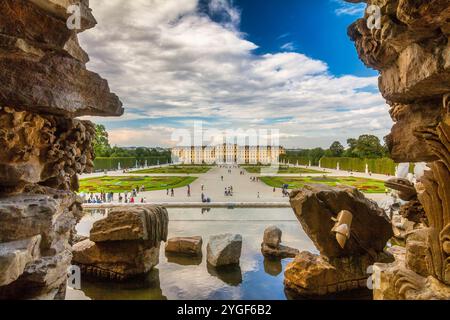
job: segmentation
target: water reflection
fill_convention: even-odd
[[[275,277],[279,275],[283,272],[283,267],[281,261],[281,259],[274,259],[264,258],[264,271],[268,274]]]
[[[265,259],[261,253],[261,244],[265,228],[271,225],[276,225],[283,230],[283,243],[292,247],[317,253],[313,244],[303,231],[290,208],[280,209],[237,209],[231,210],[214,208],[209,211],[203,211],[199,209],[169,209],[169,237],[183,237],[195,235],[201,235],[205,244],[211,235],[226,233],[234,233],[241,234],[243,238],[243,243],[241,260],[238,268],[224,269],[218,270],[207,266],[206,257],[206,245],[203,246],[203,258],[199,258],[165,254],[164,245],[161,247],[160,262],[156,270],[142,283],[121,284],[111,283],[105,283],[83,278],[82,289],[87,296],[93,299],[130,299],[143,300],[147,299],[156,300],[166,299],[177,300],[237,299],[252,300],[282,300],[287,299],[283,284],[285,267],[291,260],[273,261]],[[87,214],[76,228],[79,234],[88,235],[94,221],[103,218],[104,213],[95,212]]]
[[[94,300],[167,300],[167,297],[163,295],[160,282],[160,272],[158,268],[154,268],[147,276],[139,277],[122,282],[111,282],[104,280],[99,280],[88,277],[82,280],[82,290],[85,294],[87,296]]]
[[[166,252],[165,254],[167,259],[167,262],[170,263],[176,264],[182,266],[199,266],[202,262],[203,257],[201,256],[190,256]]]
[[[218,268],[211,266],[208,262],[207,264],[207,270],[210,275],[219,279],[225,283],[226,284],[234,287],[239,285],[241,284],[243,280],[242,273],[240,266],[227,266]]]

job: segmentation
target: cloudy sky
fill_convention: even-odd
[[[112,91],[119,95],[127,111],[122,118],[91,118],[94,122],[104,124],[109,131],[111,144],[121,146],[174,146],[180,142],[174,139],[180,131],[193,129],[194,123],[201,124],[205,130],[279,130],[280,143],[287,147],[327,147],[335,140],[345,142],[347,138],[367,133],[383,137],[392,125],[387,107],[377,88],[377,74],[363,65],[358,58],[354,47],[346,33],[347,26],[363,14],[364,8],[359,5],[350,5],[338,0],[263,0],[132,0],[90,0],[91,6],[98,21],[98,26],[81,34],[79,40],[90,56],[89,68],[108,80]]]

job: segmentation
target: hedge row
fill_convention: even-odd
[[[368,164],[368,168],[370,172],[378,174],[391,175],[395,175],[396,168],[397,164],[393,160],[388,158],[372,159],[346,158],[329,158],[325,157],[321,159],[321,165],[323,168],[336,169],[338,162],[341,170],[359,172],[366,172],[366,164]]]
[[[281,156],[280,157],[280,161],[284,162],[288,162],[295,165],[298,161],[298,164],[304,166],[308,166],[310,162],[310,159],[307,157],[300,157],[289,155],[283,155]]]
[[[112,170],[117,170],[120,162],[120,166],[122,169],[129,168],[136,168],[136,161],[140,167],[144,166],[147,160],[147,166],[152,166],[160,164],[168,164],[171,160],[170,158],[161,156],[162,157],[147,157],[143,158],[125,157],[110,158],[98,157],[94,160],[94,167],[95,171]]]

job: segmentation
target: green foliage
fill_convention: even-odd
[[[109,143],[108,134],[104,125],[96,125],[96,134],[94,140],[94,151],[96,156],[103,157],[109,157],[111,153],[111,148]]]
[[[159,164],[166,164],[170,162],[170,157],[164,156],[158,156],[154,157],[146,157],[137,159],[133,157],[97,157],[94,161],[94,165],[95,171],[112,170],[117,170],[120,162],[121,169],[135,168],[137,160],[139,166],[144,166],[146,161],[148,166],[154,166]]]
[[[320,171],[302,168],[285,166],[280,166],[277,173],[280,174],[320,174],[325,172]],[[261,173],[261,169],[265,167],[270,168],[267,166],[244,166],[243,169],[244,169],[248,172],[254,174],[259,174]]]
[[[345,149],[339,141],[335,141],[329,148],[330,154],[333,157],[341,157],[345,150]]]
[[[349,158],[343,157],[339,158],[325,157],[321,159],[321,166],[324,168],[337,169],[337,164],[339,161],[340,168],[341,170],[359,172],[365,172],[366,164],[370,165],[369,166],[369,171],[373,173],[389,175],[395,175],[395,171],[396,165],[394,161],[388,158],[372,159]]]
[[[130,172],[132,174],[201,174],[206,173],[213,167],[209,166],[186,166],[182,165],[184,166],[169,166],[158,168],[147,169]]]
[[[272,187],[279,188],[286,184],[289,186],[289,189],[298,189],[303,187],[308,184],[323,184],[333,186],[342,185],[346,185],[358,188],[361,192],[368,193],[384,193],[386,188],[383,181],[376,180],[372,179],[358,178],[354,177],[332,177],[323,176],[319,177],[306,177],[302,178],[292,177],[262,177],[261,180],[266,184]]]

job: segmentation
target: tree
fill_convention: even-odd
[[[341,157],[343,154],[345,149],[339,141],[335,141],[330,147],[329,149],[332,156],[335,157]]]
[[[109,142],[109,137],[107,132],[105,126],[101,125],[96,125],[96,132],[94,142],[94,148],[95,156],[98,157],[109,157],[111,153],[111,148]]]
[[[311,160],[315,166],[316,165],[317,165],[322,157],[325,155],[325,151],[321,148],[316,148],[309,151],[309,155],[308,155]]]
[[[354,152],[356,153],[359,158],[380,158],[384,156],[385,152],[383,147],[380,142],[379,138],[373,135],[363,135],[358,138]]]

